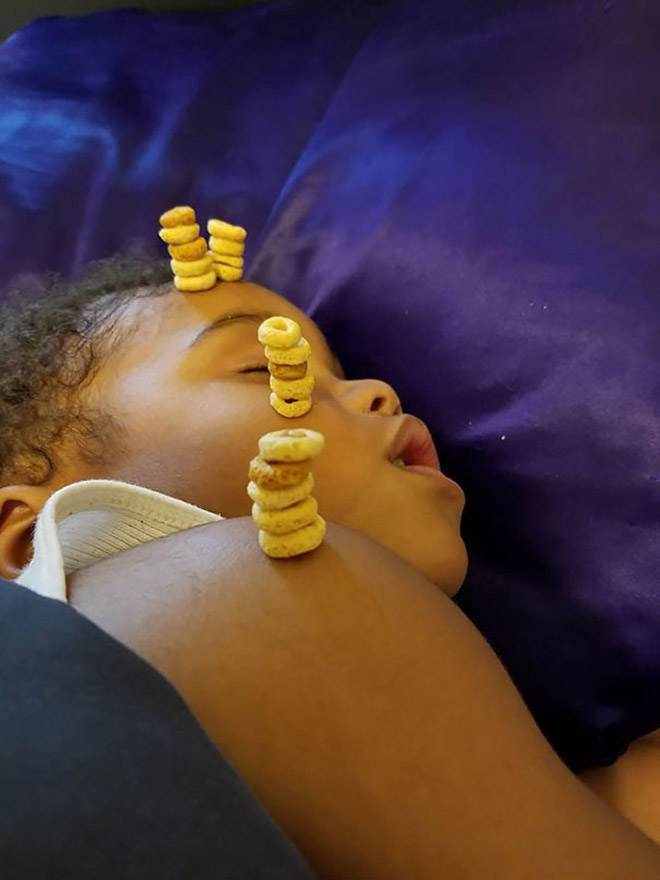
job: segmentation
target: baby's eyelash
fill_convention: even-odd
[[[241,373],[258,372],[268,372],[268,367],[264,365],[253,365],[244,368],[240,371]]]

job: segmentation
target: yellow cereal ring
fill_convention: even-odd
[[[211,257],[214,262],[218,262],[237,268],[244,268],[244,258],[235,256],[217,254],[210,250],[206,254]]]
[[[170,228],[162,228],[159,232],[159,237],[165,242],[169,244],[182,244],[191,242],[199,237],[200,227],[195,222],[195,224]]]
[[[270,388],[279,397],[283,400],[304,400],[311,396],[315,383],[313,373],[302,378],[288,381],[279,379],[271,375],[270,378]]]
[[[208,244],[204,238],[200,237],[191,242],[178,245],[170,245],[167,250],[171,257],[179,261],[195,261],[204,257],[207,253]]]
[[[308,367],[306,362],[299,365],[285,365],[275,364],[269,361],[268,366],[269,373],[273,376],[279,379],[286,380],[300,379],[306,375]]]
[[[170,228],[185,225],[190,225],[196,223],[196,215],[194,209],[189,206],[179,206],[171,209],[161,215],[159,221],[162,227]]]
[[[208,221],[207,228],[209,235],[218,238],[222,238],[240,242],[245,240],[247,232],[243,227],[233,225],[218,219],[212,219]]]
[[[173,259],[170,263],[173,273],[181,277],[198,276],[208,273],[213,267],[213,261],[208,257],[203,257],[202,259],[194,261],[181,261]]]
[[[311,461],[307,460],[301,462],[287,463],[274,463],[266,462],[261,456],[257,456],[250,461],[249,470],[249,479],[257,484],[260,488],[269,490],[287,488],[298,484],[304,480],[310,471]]]
[[[322,543],[326,530],[325,521],[318,513],[313,523],[300,529],[284,535],[274,535],[263,530],[259,530],[259,545],[268,556],[275,558],[290,558],[314,550]]]
[[[305,338],[301,337],[298,343],[288,348],[278,348],[267,345],[265,347],[265,355],[268,360],[276,364],[293,365],[298,365],[307,361],[311,354],[311,347]]]
[[[312,493],[314,486],[314,476],[310,472],[303,481],[295,486],[284,489],[270,490],[263,489],[251,480],[248,484],[247,492],[252,501],[257,503],[264,510],[279,510],[291,506]]]
[[[238,242],[223,238],[217,238],[212,236],[209,240],[210,249],[217,255],[225,255],[242,256],[246,247],[243,242]]]
[[[213,268],[218,279],[229,282],[233,282],[241,280],[244,271],[240,268],[231,267],[214,261]]]
[[[276,535],[285,534],[308,525],[314,521],[318,512],[318,505],[316,499],[310,495],[294,505],[281,510],[264,510],[255,502],[252,507],[252,519],[259,528]]]
[[[293,319],[281,316],[274,316],[267,319],[261,323],[258,329],[258,339],[265,346],[281,348],[289,348],[297,345],[302,336],[300,326]]]
[[[325,444],[324,434],[311,429],[296,428],[298,429],[283,429],[262,435],[258,441],[260,457],[268,462],[300,462],[314,458],[322,452]]]
[[[184,277],[174,275],[174,284],[178,290],[186,292],[195,292],[210,289],[216,285],[217,281],[215,272],[212,271],[200,276]]]
[[[312,409],[312,399],[311,397],[291,402],[281,399],[278,395],[273,392],[270,395],[269,401],[273,409],[279,414],[288,418],[297,418],[305,415]]]

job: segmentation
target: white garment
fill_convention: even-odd
[[[223,517],[175,498],[131,484],[112,480],[87,480],[70,484],[55,492],[48,500],[37,518],[33,543],[33,558],[15,581],[43,596],[68,602],[66,576],[121,551],[188,528],[225,519]]]

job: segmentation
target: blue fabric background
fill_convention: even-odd
[[[0,257],[6,283],[19,272],[53,269],[72,275],[88,260],[127,248],[136,239],[147,253],[164,256],[155,226],[159,212],[176,203],[193,203],[201,216],[219,216],[248,227],[247,276],[287,296],[316,319],[352,377],[375,375],[394,384],[405,409],[424,419],[435,437],[444,469],[467,493],[463,532],[471,559],[467,581],[455,600],[497,651],[550,743],[573,770],[612,763],[632,740],[660,727],[660,369],[660,106],[660,7],[654,2],[426,0],[363,4],[359,12],[346,1],[259,7],[224,16],[151,15],[127,12],[37,22],[0,48]]]

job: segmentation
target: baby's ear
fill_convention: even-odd
[[[32,486],[8,486],[0,488],[0,578],[15,579],[30,561],[32,554],[32,541],[34,525],[41,509],[52,492],[52,489]]]

